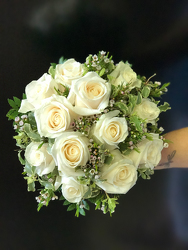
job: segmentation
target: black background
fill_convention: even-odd
[[[17,158],[15,142],[12,138],[14,134],[12,123],[7,121],[6,114],[10,108],[6,99],[15,96],[21,98],[27,84],[47,71],[51,62],[57,62],[62,55],[66,58],[74,58],[80,62],[84,62],[88,54],[95,54],[100,50],[110,51],[116,64],[121,60],[130,62],[137,73],[149,77],[154,73],[158,73],[154,80],[171,83],[169,90],[162,101],[169,101],[172,107],[166,114],[162,114],[160,124],[166,128],[165,132],[188,126],[188,45],[188,5],[186,0],[168,0],[164,1],[134,0],[106,0],[102,1],[96,0],[91,1],[79,0],[44,0],[40,1],[16,0],[2,1],[0,3],[0,49],[1,139],[0,192],[1,196],[0,207],[0,250],[15,249],[98,249],[137,249],[151,250],[164,249],[188,249],[188,183],[188,169],[176,169],[157,171],[150,181],[138,180],[137,184],[126,195],[121,197],[115,213],[111,219],[108,215],[103,215],[102,211],[95,211],[92,206],[86,217],[75,218],[73,212],[67,212],[61,201],[52,202],[38,213],[35,198],[39,193],[28,193],[25,180],[22,175],[22,167]]]

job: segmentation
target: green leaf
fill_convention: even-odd
[[[164,104],[157,107],[160,109],[160,112],[164,112],[168,110],[169,109],[171,109],[170,105],[168,104],[170,103],[164,102]]]
[[[67,209],[67,211],[71,211],[75,209],[76,209],[76,205],[77,204],[73,203],[69,205]]]
[[[121,88],[120,84],[119,86],[116,86],[112,84],[111,87],[111,96],[115,98],[118,94],[121,89]],[[110,76],[108,78],[111,76],[107,75]],[[113,78],[113,77],[112,76],[112,78]]]
[[[137,100],[136,104],[139,105],[142,101],[142,94],[141,96],[140,92],[138,92]]]
[[[97,197],[99,195],[100,191],[99,189],[92,189],[92,194],[91,198]]]
[[[150,92],[150,88],[148,86],[144,86],[142,90],[142,95],[145,99],[146,98],[149,96]]]
[[[37,211],[39,212],[40,210],[43,206],[44,205],[40,202],[38,205]]]
[[[51,65],[48,71],[48,72],[52,77],[53,79],[55,76],[55,68],[52,66]]]
[[[13,100],[9,99],[8,98],[8,102],[10,106],[14,109],[18,109],[17,105],[16,104]]]
[[[19,98],[15,97],[13,97],[13,100],[9,99],[8,100],[9,105],[13,108],[10,110],[9,111],[6,115],[10,121],[12,119],[14,120],[16,116],[18,116],[19,111],[18,113],[18,111],[21,104],[21,100]]]
[[[71,204],[69,201],[65,200],[63,204],[63,205],[67,205]]]
[[[143,166],[141,164],[139,168],[138,167],[139,177],[140,175],[143,179],[147,179],[148,180],[152,178],[149,176],[154,174],[154,170],[153,170],[144,166],[146,165],[144,163]]]
[[[28,184],[28,191],[30,191],[34,192],[35,190],[35,182],[31,182],[33,183]]]
[[[100,208],[101,204],[101,200],[97,200],[95,204],[96,204],[95,210],[98,210],[96,209]]]
[[[160,91],[166,88],[170,85],[170,82],[163,84],[160,89]]]
[[[139,149],[135,147],[136,148],[132,149],[138,153],[140,153],[140,150]]]
[[[62,56],[59,60],[59,64],[62,64],[66,62],[68,60],[66,59]]]
[[[27,184],[30,184],[34,181],[32,177],[24,177],[25,180],[27,180]]]
[[[109,156],[105,157],[105,159],[104,163],[108,165],[110,165],[112,161],[114,158],[112,155],[107,155]]]
[[[53,138],[48,138],[48,142],[52,147],[55,141],[55,139]]]
[[[53,184],[47,181],[43,181],[39,179],[40,184],[46,188],[47,189],[52,189],[53,191],[54,187]]]
[[[28,173],[30,175],[34,174],[33,173],[31,165],[26,161],[25,164],[24,171]]]
[[[116,102],[114,105],[118,107],[125,115],[128,115],[129,111],[128,107],[127,106],[127,105],[121,102]]]
[[[173,143],[173,141],[167,139],[163,139],[164,142],[169,143]]]
[[[47,177],[49,178],[59,175],[58,169],[57,166],[56,166],[53,171],[49,174],[50,176],[51,177]]]
[[[96,204],[98,200],[99,202],[102,197],[104,195],[100,193],[96,196],[88,199],[90,202],[95,204],[95,202]]]
[[[24,165],[25,165],[25,161],[22,157],[21,154],[22,150],[19,150],[18,153],[18,158],[21,164]]]
[[[120,143],[118,144],[120,151],[123,151],[127,149],[128,148],[128,144],[126,143]]]
[[[62,194],[61,197],[60,196],[59,200],[65,200],[64,196]]]
[[[99,76],[102,77],[103,76],[105,72],[105,68],[104,68],[99,72]]]
[[[54,69],[55,69],[57,64],[55,63],[51,63],[51,65],[53,68]]]
[[[79,213],[84,216],[85,216],[85,210],[84,209],[79,207]]]
[[[90,208],[88,204],[85,200],[82,201],[84,205],[84,207],[86,210],[90,210]]]
[[[142,130],[141,123],[142,123],[138,116],[131,116],[130,119],[130,123],[133,123],[138,131],[142,132]]]
[[[42,142],[38,147],[39,150],[43,145],[45,142]]]
[[[31,139],[32,140],[38,142],[40,142],[41,139],[39,134],[33,131],[30,124],[29,123],[25,123],[24,126],[24,130],[26,133]]]
[[[20,107],[21,103],[21,100],[18,98],[14,96],[13,98],[15,103],[17,106],[18,107]]]
[[[14,109],[10,109],[6,115],[7,118],[8,116],[8,120],[14,120],[17,115],[18,117],[18,111],[17,111]]]
[[[133,110],[137,102],[138,96],[137,96],[130,94],[129,94],[128,98],[129,96],[129,102],[132,106],[132,108]]]
[[[31,126],[36,126],[36,122],[34,114],[34,112],[29,112],[28,115],[28,120]]]
[[[117,198],[109,198],[108,201],[108,205],[111,212],[114,212],[115,210],[115,209],[117,202],[116,203]]]
[[[83,199],[87,199],[91,197],[92,195],[92,193],[91,188],[88,188],[87,192],[84,194]]]
[[[132,150],[130,149],[128,149],[121,152],[121,153],[126,156],[127,155],[129,155],[130,154]]]

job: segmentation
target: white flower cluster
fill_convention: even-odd
[[[78,204],[92,195],[92,190],[109,194],[126,194],[135,184],[138,177],[138,169],[143,167],[153,170],[160,160],[164,142],[159,136],[161,132],[157,127],[156,122],[161,111],[153,97],[147,96],[142,91],[148,83],[137,76],[128,63],[121,62],[115,66],[112,60],[105,56],[106,52],[102,51],[97,55],[88,57],[84,65],[72,59],[68,60],[61,64],[57,64],[53,69],[53,74],[46,73],[37,80],[28,84],[25,89],[26,99],[22,100],[21,105],[18,111],[26,123],[30,123],[27,117],[33,112],[36,123],[36,133],[39,134],[40,140],[35,140],[26,129],[25,132],[29,138],[25,147],[25,159],[28,165],[35,167],[35,180],[44,178],[50,185],[45,187],[46,189],[61,190],[63,196],[68,202]],[[140,101],[131,102],[132,95],[137,98],[137,92],[142,97]],[[22,128],[23,123],[17,116],[15,120]],[[51,177],[47,178],[57,167],[57,173]],[[97,69],[94,71],[88,71],[89,65]],[[154,82],[155,87],[160,88],[159,84]],[[68,89],[68,96],[63,95]],[[150,129],[150,124],[155,130]],[[105,204],[101,203],[103,209]],[[113,94],[114,89],[117,94]],[[125,106],[128,111],[124,111]],[[88,191],[91,195],[87,196]]]

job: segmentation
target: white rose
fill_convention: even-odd
[[[38,149],[40,143],[35,142],[31,142],[26,148],[25,153],[25,157],[31,166],[36,166],[36,173],[40,176],[47,174],[53,171],[55,167],[55,162],[53,158],[47,151],[48,144],[43,144],[41,148]]]
[[[121,111],[115,110],[101,116],[99,120],[97,122],[93,127],[90,135],[94,134],[93,135],[102,143],[104,143],[107,149],[111,149],[118,148],[118,144],[123,141],[125,140],[128,135],[128,129],[126,119],[122,117],[116,117],[119,113]]]
[[[66,200],[67,200],[72,203],[76,203],[80,202],[86,192],[87,192],[88,188],[87,186],[79,183],[75,178],[71,177],[62,177],[62,193]]]
[[[76,170],[74,169],[78,166],[85,166],[90,157],[89,148],[88,150],[89,140],[80,133],[78,132],[64,132],[60,137],[56,138],[55,142],[52,148],[52,155],[54,158],[58,167],[58,169],[62,175],[71,176],[77,176],[84,175],[83,171],[81,170]]]
[[[71,87],[72,81],[80,78],[81,77],[82,77],[84,71],[83,68],[82,64],[78,62],[73,59],[70,59],[68,60],[62,64],[58,64],[56,65],[55,74],[55,78],[57,82],[64,85],[68,87]]]
[[[72,120],[77,119],[77,115],[73,112],[73,107],[69,101],[63,96],[53,95],[53,96],[44,100],[42,106],[34,112],[35,117],[39,134],[42,136],[51,138],[55,138],[67,130],[70,129],[70,124],[74,121]]]
[[[163,148],[163,141],[160,139],[158,134],[154,134],[152,133],[150,134],[153,138],[153,140],[151,141],[147,139],[145,139],[142,141],[137,145],[140,152],[140,153],[137,152],[133,150],[132,151],[129,155],[130,159],[131,158],[137,168],[140,164],[144,164],[145,166],[145,167],[153,169],[156,165],[157,166],[161,159],[161,152]]]
[[[115,194],[124,194],[128,192],[135,184],[137,180],[137,169],[134,165],[132,161],[127,157],[123,157],[118,149],[111,152],[113,153],[114,159],[111,165],[104,165],[101,169],[101,179],[106,179],[106,181],[99,181],[95,183],[101,188],[108,193]]]
[[[19,108],[19,112],[24,113],[29,112],[27,111],[32,111],[41,106],[41,104],[42,100],[47,98],[53,95],[54,94],[56,94],[56,92],[54,88],[58,88],[58,86],[56,82],[49,74],[45,73],[44,75],[37,80],[35,81],[33,81],[26,86],[25,91],[27,99],[22,100],[20,110]]]
[[[111,91],[111,85],[99,76],[97,73],[93,72],[88,72],[86,75],[76,81],[73,81],[68,98],[69,99],[71,103],[75,105],[75,112],[79,114],[80,115],[91,115],[101,113],[101,110],[106,108],[108,105],[110,95]]]
[[[136,105],[133,111],[134,112],[142,119],[147,119],[145,120],[149,123],[155,124],[155,119],[159,116],[160,112],[160,110],[154,102],[153,102],[148,98],[143,98],[141,103],[138,105]]]
[[[124,88],[128,83],[130,83],[129,88],[132,89],[136,87],[140,88],[141,84],[141,80],[138,79],[136,74],[129,65],[128,63],[124,63],[121,61],[117,66],[114,71],[110,74],[113,78],[111,81],[112,84],[116,86],[123,84]]]

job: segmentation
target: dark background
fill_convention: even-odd
[[[102,211],[95,211],[92,206],[86,217],[75,218],[73,212],[67,212],[61,201],[55,201],[50,203],[48,208],[45,207],[38,213],[35,198],[39,193],[28,193],[25,180],[22,175],[22,167],[17,158],[15,142],[12,138],[14,134],[12,123],[7,121],[6,114],[10,108],[6,99],[15,96],[21,98],[27,84],[47,71],[51,62],[58,62],[59,57],[74,58],[80,62],[84,62],[88,54],[94,54],[101,50],[109,51],[116,64],[121,60],[128,61],[133,64],[133,68],[138,74],[150,77],[154,73],[158,73],[154,80],[164,82],[171,82],[169,90],[162,101],[169,101],[173,109],[161,115],[160,125],[166,128],[165,132],[188,126],[188,10],[188,2],[184,0],[169,0],[163,1],[151,0],[91,0],[52,0],[31,1],[25,0],[2,0],[0,4],[0,49],[1,123],[1,148],[0,187],[0,250],[25,249],[79,249],[140,250],[156,250],[161,249],[178,250],[188,249],[188,169],[174,169],[157,171],[150,181],[138,180],[137,184],[125,195],[121,197],[115,213],[111,219],[108,215],[103,215]]]

